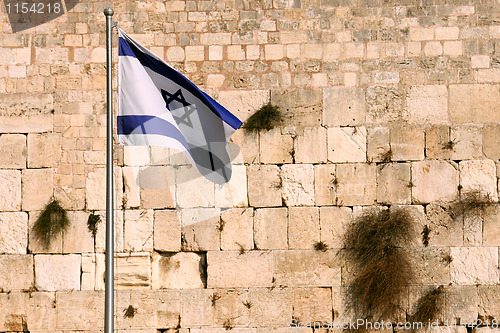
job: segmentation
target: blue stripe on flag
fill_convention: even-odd
[[[157,73],[170,79],[188,91],[208,106],[210,110],[233,128],[238,129],[242,124],[242,122],[208,95],[199,89],[179,72],[160,61],[143,52],[132,43],[130,43],[121,36],[119,39],[119,56],[128,56],[137,58],[142,65],[149,68]]]

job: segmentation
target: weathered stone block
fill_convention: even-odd
[[[339,164],[337,167],[337,179],[338,183],[337,188],[337,195],[339,202],[339,204],[347,206],[358,205],[370,205],[375,203],[376,199],[376,165],[360,164]]]
[[[85,212],[68,212],[68,218],[71,222],[67,229],[63,233],[63,253],[85,253],[94,252],[94,239],[91,233],[88,228],[87,223],[89,214]],[[104,223],[100,224],[100,228],[105,228],[105,224]]]
[[[362,162],[366,161],[366,129],[363,127],[333,127],[328,129],[328,161],[336,163],[341,162]]]
[[[215,187],[215,207],[244,207],[248,206],[247,179],[246,166],[241,164],[242,165],[232,165],[232,175],[230,181],[224,184],[223,188]]]
[[[478,317],[478,288],[475,286],[462,286],[457,285],[453,286],[450,286],[445,289],[446,297],[446,302],[444,312],[444,320],[448,320],[449,323],[456,323],[460,324],[460,320],[463,323],[474,323]]]
[[[216,208],[195,208],[191,209],[185,209],[181,210],[181,249],[185,251],[197,251],[220,250],[220,229],[221,225],[220,216],[220,210]]]
[[[484,160],[476,160],[462,161],[459,163],[460,177],[460,183],[463,192],[478,190],[485,194],[490,196],[491,200],[498,201],[496,169],[495,164],[492,160]]]
[[[0,213],[0,253],[21,254],[26,254],[28,245],[28,216],[26,213],[16,212],[6,212],[4,213]]]
[[[320,221],[320,226],[321,240],[330,248],[342,248],[344,245],[343,241],[343,237],[345,229],[352,219],[352,210],[347,207],[320,207],[319,213]]]
[[[22,171],[22,209],[26,211],[37,210],[42,210],[44,207],[50,200],[53,195],[53,169],[26,169]]]
[[[114,243],[116,252],[124,252],[124,230],[123,215],[123,211],[114,210],[114,229],[115,241]],[[95,252],[105,252],[106,232],[105,227],[106,216],[106,212],[100,211],[94,213],[97,214],[101,217],[101,224],[97,231],[95,239]]]
[[[366,117],[365,98],[363,89],[359,88],[325,88],[323,91],[323,119],[322,124],[328,127],[337,126],[349,126],[364,125]]]
[[[130,303],[137,311],[131,319],[130,327],[134,327],[141,332],[157,332],[158,328],[165,329],[170,329],[166,332],[169,332],[180,325],[181,307],[181,295],[180,291],[170,290],[163,290],[159,291],[154,290],[150,291],[135,291],[131,292]]]
[[[102,185],[106,183],[106,168],[97,168],[87,174],[85,186],[86,188],[85,194],[86,202],[86,208],[90,210],[105,210],[106,206],[106,187]],[[115,166],[114,170],[115,208],[120,207],[123,201],[122,194],[123,183],[122,182],[123,177],[121,173],[121,168]]]
[[[367,122],[371,124],[377,124],[400,120],[402,116],[402,93],[395,88],[391,87],[373,86],[367,87],[366,94],[367,116]]]
[[[494,247],[453,247],[449,249],[453,260],[450,264],[451,282],[459,284],[498,284],[499,280],[498,261],[498,248]]]
[[[140,205],[140,188],[137,182],[137,175],[139,171],[139,167],[122,167],[123,179],[124,188],[123,193],[123,203],[125,208],[138,208]]]
[[[485,157],[496,160],[500,159],[500,146],[498,143],[498,139],[500,136],[500,125],[496,124],[488,125],[483,127],[482,132],[482,146]]]
[[[327,159],[327,130],[322,127],[308,128],[310,127],[304,129],[303,133],[294,138],[295,163],[324,163]]]
[[[182,208],[205,207],[214,207],[215,201],[215,192],[214,183],[202,176],[197,169],[190,165],[188,166],[181,166],[176,169],[176,192],[175,196],[177,201],[176,205]]]
[[[437,285],[450,283],[450,267],[448,261],[446,260],[450,255],[449,249],[441,248],[413,248],[408,253],[409,259],[413,272],[413,279],[419,283],[424,284],[432,284]],[[455,258],[452,254],[453,261]]]
[[[250,328],[236,328],[239,326],[248,326],[251,324],[250,315],[250,309],[253,305],[250,300],[250,294],[248,289],[239,289],[233,290],[215,291],[212,295],[214,310],[214,324],[221,327],[228,326],[235,326],[237,327],[232,328],[238,331],[250,333],[256,329]]]
[[[500,121],[500,106],[497,102],[500,98],[500,87],[495,85],[475,84],[462,84],[458,85],[450,85],[449,96],[449,100],[450,120],[454,123],[496,123]]]
[[[34,286],[33,255],[2,255],[0,258],[0,271],[3,273],[0,277],[0,290],[5,291],[3,292],[10,291],[27,290]]]
[[[332,250],[328,250],[324,252],[313,250],[290,250],[286,251],[273,251],[275,285],[295,287],[305,286],[309,287],[316,286],[320,287],[339,286],[341,281],[341,267],[337,252]]]
[[[26,323],[30,331],[43,330],[54,331],[56,327],[56,309],[53,304],[56,304],[56,297],[55,293],[49,292],[36,292],[30,293],[26,304]]]
[[[21,134],[4,134],[0,136],[0,167],[3,169],[21,169],[26,167],[26,157],[27,153],[26,148],[26,136]]]
[[[35,255],[35,285],[38,290],[43,291],[80,290],[81,260],[81,255],[71,254],[69,255]]]
[[[314,127],[321,125],[323,95],[321,91],[317,90],[302,90],[272,91],[271,94],[271,101],[272,103],[281,107],[284,114],[284,123],[291,126]]]
[[[464,225],[459,221],[455,221],[454,222],[446,208],[438,204],[432,203],[427,206],[426,211],[427,223],[430,230],[428,236],[429,246],[445,247],[454,246],[463,246],[464,232]]]
[[[61,137],[59,134],[47,133],[41,134],[28,134],[28,167],[33,168],[56,167],[60,161],[61,157]]]
[[[154,253],[152,260],[152,289],[176,289],[199,288],[204,288],[204,283],[202,273],[200,270],[200,266],[202,266],[205,259],[202,255],[195,253]]]
[[[270,290],[266,288],[261,288],[257,289],[250,289],[250,296],[252,304],[250,311],[251,321],[253,326],[261,327],[278,326],[288,326],[292,318],[293,300],[292,290],[290,288],[278,289],[274,289]]]
[[[321,322],[325,320],[329,322],[333,320],[332,316],[333,312],[332,292],[330,288],[295,288],[293,294],[293,317],[299,321],[304,323],[311,322]]]
[[[248,250],[253,249],[254,245],[253,229],[254,227],[254,212],[252,208],[234,208],[221,213],[221,224],[223,227],[221,233],[221,250]]]
[[[481,285],[477,287],[478,289],[478,317],[486,319],[487,318],[491,318],[499,320],[500,298],[500,286],[496,285]]]
[[[280,176],[280,170],[278,166],[254,165],[247,166],[249,204],[254,207],[279,206],[282,204],[281,191],[282,184]]]
[[[149,253],[136,252],[128,254],[118,253],[115,256],[116,265],[115,272],[115,282],[118,289],[149,289],[151,282],[151,272],[150,257]]]
[[[153,248],[153,210],[127,210],[124,214],[124,249],[127,251],[151,251]]]
[[[271,252],[257,251],[248,252],[241,254],[235,251],[209,251],[207,254],[207,287],[210,288],[267,287],[272,287],[273,271],[273,256]]]
[[[454,143],[450,140],[450,127],[443,125],[427,128],[425,131],[425,154],[426,158],[431,159],[450,159],[451,155],[451,151],[453,148]]]
[[[19,211],[21,208],[21,172],[16,170],[0,170],[0,186],[3,190],[3,194],[0,198],[0,211]]]
[[[414,203],[428,203],[436,201],[451,201],[455,199],[458,193],[458,188],[459,174],[456,166],[450,162],[439,160],[430,160],[426,161],[416,162],[412,163],[412,181],[414,186],[412,189],[412,197]]]
[[[84,330],[89,330],[102,329],[104,325],[104,308],[102,305],[104,301],[104,291],[82,291],[74,292],[62,291],[56,293],[57,329],[66,330],[70,330],[76,328]]]
[[[26,311],[25,313],[26,304],[28,301],[28,293],[0,293],[0,306],[3,310],[0,314],[0,330],[5,332],[9,332],[22,331],[26,324]]]
[[[367,133],[367,146],[366,150],[367,156],[368,161],[373,162],[388,162],[390,159],[392,153],[390,145],[390,132],[389,128],[383,127],[375,127],[373,128],[368,128]]]
[[[423,160],[424,156],[425,138],[423,129],[419,127],[410,125],[399,125],[391,128],[390,141],[392,154],[391,159],[394,161],[419,160]]]
[[[406,99],[405,117],[409,123],[422,124],[431,124],[435,125],[440,124],[444,124],[449,122],[448,107],[448,91],[445,85],[428,85],[426,86],[411,86],[407,94]]]
[[[460,160],[478,158],[482,157],[482,141],[480,129],[476,126],[453,126],[450,130],[450,143],[451,141],[450,157],[453,160]],[[450,146],[448,143],[447,147]]]
[[[259,249],[288,249],[288,242],[287,237],[288,213],[286,208],[263,208],[255,210],[254,229],[254,238],[255,246]]]
[[[217,101],[232,113],[244,123],[255,111],[270,101],[270,94],[268,90],[247,90],[243,91],[220,91]]]
[[[281,171],[283,198],[285,205],[290,206],[309,206],[314,204],[314,168],[311,164],[303,165],[288,164],[282,166]]]
[[[411,204],[411,172],[410,165],[406,163],[391,163],[389,164],[383,164],[377,167],[377,203],[396,204]]]
[[[337,182],[335,172],[336,174],[335,168],[336,169],[335,165],[331,164],[326,164],[322,165],[314,165],[314,182],[315,200],[315,204],[320,206],[327,205],[334,205],[337,203],[336,188]]]
[[[175,185],[169,183],[175,181],[175,172],[173,167],[169,166],[150,166],[146,168],[142,168],[138,176],[138,180],[140,189],[140,193],[141,205],[143,209],[150,209],[173,208],[175,207]]]
[[[244,130],[239,130],[234,133],[231,137],[231,142],[235,145],[241,150],[241,154],[243,158],[243,162],[246,164],[260,163],[260,143],[260,137],[258,133],[254,134],[248,133]]]
[[[211,298],[214,292],[213,290],[203,289],[188,289],[181,292],[181,314],[180,327],[207,326],[213,325],[214,309]]]
[[[288,228],[288,244],[290,249],[314,249],[314,244],[320,240],[320,232],[319,211],[317,207],[289,207]]]
[[[167,251],[176,252],[180,250],[181,246],[181,223],[176,210],[154,210],[154,231],[153,246],[155,250],[167,252]]]
[[[487,207],[483,214],[482,235],[482,246],[500,246],[500,208],[497,206],[490,206],[492,207]]]
[[[81,290],[94,290],[96,285],[96,257],[95,253],[89,253],[85,254],[82,254],[81,279]]]
[[[280,128],[276,128],[271,130],[260,133],[260,149],[259,153],[260,157],[260,162],[266,164],[275,164],[292,163],[293,159],[292,154],[294,148],[293,145],[293,141],[292,137],[288,134],[282,134]]]

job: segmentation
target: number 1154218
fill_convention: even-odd
[[[60,2],[52,3],[36,2],[32,3],[24,2],[16,2],[14,3],[6,3],[6,7],[7,13],[28,14],[30,13],[35,14],[51,14],[53,13],[58,14],[62,12],[62,7]]]

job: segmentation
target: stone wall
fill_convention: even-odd
[[[354,218],[372,206],[402,206],[415,215],[417,235],[409,252],[416,275],[409,289],[399,318],[411,314],[420,295],[434,286],[445,285],[445,298],[439,318],[440,330],[466,332],[466,324],[479,318],[490,324],[477,330],[484,333],[496,330],[500,314],[499,248],[500,244],[500,209],[495,205],[468,218],[452,221],[445,208],[462,193],[477,189],[497,202],[500,158],[500,5],[495,0],[321,0],[113,1],[83,0],[65,15],[37,27],[13,34],[2,4],[0,43],[0,332],[97,332],[103,328],[104,288],[104,225],[93,238],[86,225],[91,212],[105,216],[105,41],[103,8],[112,5],[117,23],[123,30],[174,66],[244,121],[267,101],[280,107],[286,116],[282,127],[251,136],[239,129],[233,136],[233,179],[222,190],[200,177],[179,153],[169,149],[116,147],[115,161],[116,207],[116,328],[123,333],[147,332],[216,333],[230,330],[240,333],[294,332],[290,321],[356,321],[348,305],[349,264],[343,258],[343,234]],[[32,236],[31,227],[50,199],[57,199],[67,211],[72,225],[45,248]],[[425,225],[430,229],[428,246],[424,246],[420,232]],[[317,252],[313,245],[322,240],[329,249]]]

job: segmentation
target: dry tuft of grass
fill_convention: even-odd
[[[380,159],[382,163],[386,163],[391,162],[393,155],[393,154],[392,150],[388,150],[386,151],[380,155]]]
[[[217,301],[222,297],[219,293],[215,292],[210,296],[211,303],[212,301],[212,306],[215,306]]]
[[[99,215],[92,213],[91,213],[87,221],[87,225],[88,229],[91,233],[94,238],[95,238],[98,230],[98,225],[101,221],[101,217]]]
[[[429,237],[431,230],[428,226],[429,225],[425,225],[421,233],[422,237],[422,242],[425,247],[427,247],[429,244],[430,237]]]
[[[232,330],[234,327],[233,320],[230,318],[229,318],[224,321],[223,326],[225,329],[226,330]]]
[[[315,250],[324,252],[328,249],[328,245],[325,242],[321,241],[317,241],[319,242],[315,242],[314,245],[313,244]]]
[[[442,285],[436,288],[429,291],[423,296],[419,299],[415,313],[412,315],[411,322],[418,322],[425,323],[436,320],[442,309],[444,301],[444,289]]]
[[[252,133],[256,133],[263,130],[270,130],[280,125],[283,119],[283,116],[279,108],[269,102],[263,106],[258,110],[245,122],[244,127],[246,132]]]
[[[462,218],[468,216],[472,214],[481,214],[485,208],[495,203],[489,194],[485,194],[478,190],[473,190],[461,194],[460,198],[452,203],[449,209],[450,215],[453,219]]]
[[[414,236],[413,218],[405,209],[392,208],[381,211],[371,210],[359,216],[346,232],[344,241],[348,248],[347,255],[355,265],[354,269],[357,273],[349,288],[353,308],[358,310],[360,316],[370,317],[389,318],[398,311],[406,294],[407,288],[413,277],[412,269],[406,253],[402,248],[408,245],[409,240]]]
[[[35,223],[32,230],[35,237],[45,248],[48,248],[52,239],[67,229],[70,224],[70,222],[67,216],[66,210],[63,209],[57,200],[53,200],[53,201],[47,204]]]
[[[131,305],[129,305],[128,308],[124,309],[124,317],[127,318],[133,318],[137,312],[137,309],[135,308]]]

